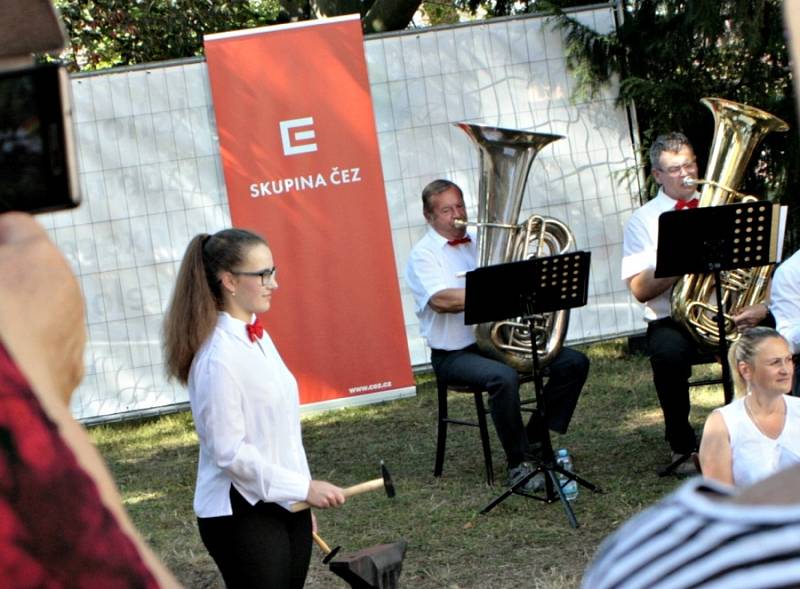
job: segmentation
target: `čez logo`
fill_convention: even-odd
[[[315,132],[313,128],[314,121],[312,117],[305,117],[296,119],[280,121],[279,125],[283,150],[284,155],[289,156],[304,153],[316,152],[318,149],[317,143],[297,143],[315,139]]]

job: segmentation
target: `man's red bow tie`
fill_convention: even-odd
[[[674,210],[680,210],[688,208],[692,209],[697,208],[699,203],[699,199],[695,198],[690,200],[678,200],[675,205]]]
[[[471,239],[469,235],[459,239],[450,240],[446,243],[451,246],[456,246],[467,243],[471,242]]]
[[[249,338],[251,342],[255,342],[257,338],[258,339],[262,339],[264,333],[264,329],[257,316],[252,324],[247,324],[246,327]]]

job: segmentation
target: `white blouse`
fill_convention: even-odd
[[[770,438],[762,433],[747,413],[744,403],[744,398],[740,398],[725,406],[718,409],[723,418],[729,434],[732,459],[733,481],[736,486],[748,486],[778,471],[800,463],[800,398],[783,395],[786,407],[784,428],[776,439]]]
[[[232,515],[229,493],[231,483],[250,504],[260,501],[277,503],[287,509],[294,502],[304,500],[307,496],[311,478],[301,436],[297,382],[280,357],[269,335],[265,332],[262,339],[250,343],[245,323],[222,311],[212,334],[203,344],[193,360],[188,381],[190,403],[199,440],[199,461],[193,509],[199,518]]]

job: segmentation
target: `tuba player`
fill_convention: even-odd
[[[657,196],[635,212],[625,225],[623,245],[622,276],[635,298],[644,305],[644,318],[647,323],[647,343],[656,391],[663,414],[666,439],[672,451],[674,461],[697,450],[697,438],[689,422],[690,405],[689,384],[692,363],[700,358],[701,354],[689,333],[671,318],[670,300],[673,286],[681,277],[655,278],[658,231],[658,218],[664,212],[696,207],[699,202],[696,187],[683,184],[686,178],[697,179],[698,169],[694,151],[686,135],[675,132],[658,136],[649,151],[653,177],[660,186]],[[687,459],[674,472],[686,475],[696,473],[693,461]]]
[[[483,356],[478,348],[472,327],[464,324],[465,280],[463,274],[477,267],[477,248],[474,234],[455,222],[468,220],[462,190],[450,180],[435,180],[427,185],[422,192],[423,213],[428,225],[427,232],[411,251],[406,268],[406,280],[413,294],[422,334],[431,349],[431,361],[436,377],[452,384],[478,386],[489,392],[490,413],[507,458],[509,486],[533,469],[525,460],[530,450],[541,437],[542,427],[533,417],[524,428],[520,411],[519,382],[517,371],[502,362]],[[589,370],[589,360],[583,353],[563,347],[561,352],[547,367],[550,376],[544,390],[547,424],[551,430],[564,434],[567,429]],[[539,473],[527,482],[524,490],[535,491],[544,487],[544,475]]]

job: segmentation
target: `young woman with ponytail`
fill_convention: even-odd
[[[699,454],[700,462],[704,476],[721,482],[738,486],[750,485],[778,471],[800,463],[800,398],[789,396],[794,368],[790,349],[786,340],[775,330],[765,327],[747,329],[730,347],[729,360],[737,397],[733,402],[712,412],[706,421]]]
[[[169,375],[187,386],[199,442],[199,460],[194,502],[201,539],[222,573],[227,588],[283,587],[296,588],[303,587],[310,559],[313,521],[309,510],[292,513],[289,508],[293,502],[306,501],[317,509],[338,506],[345,501],[340,487],[311,478],[301,437],[298,385],[277,352],[273,343],[256,316],[269,310],[277,286],[276,269],[270,249],[263,237],[242,229],[226,229],[212,235],[200,234],[192,239],[183,258],[164,326],[165,357]]]

